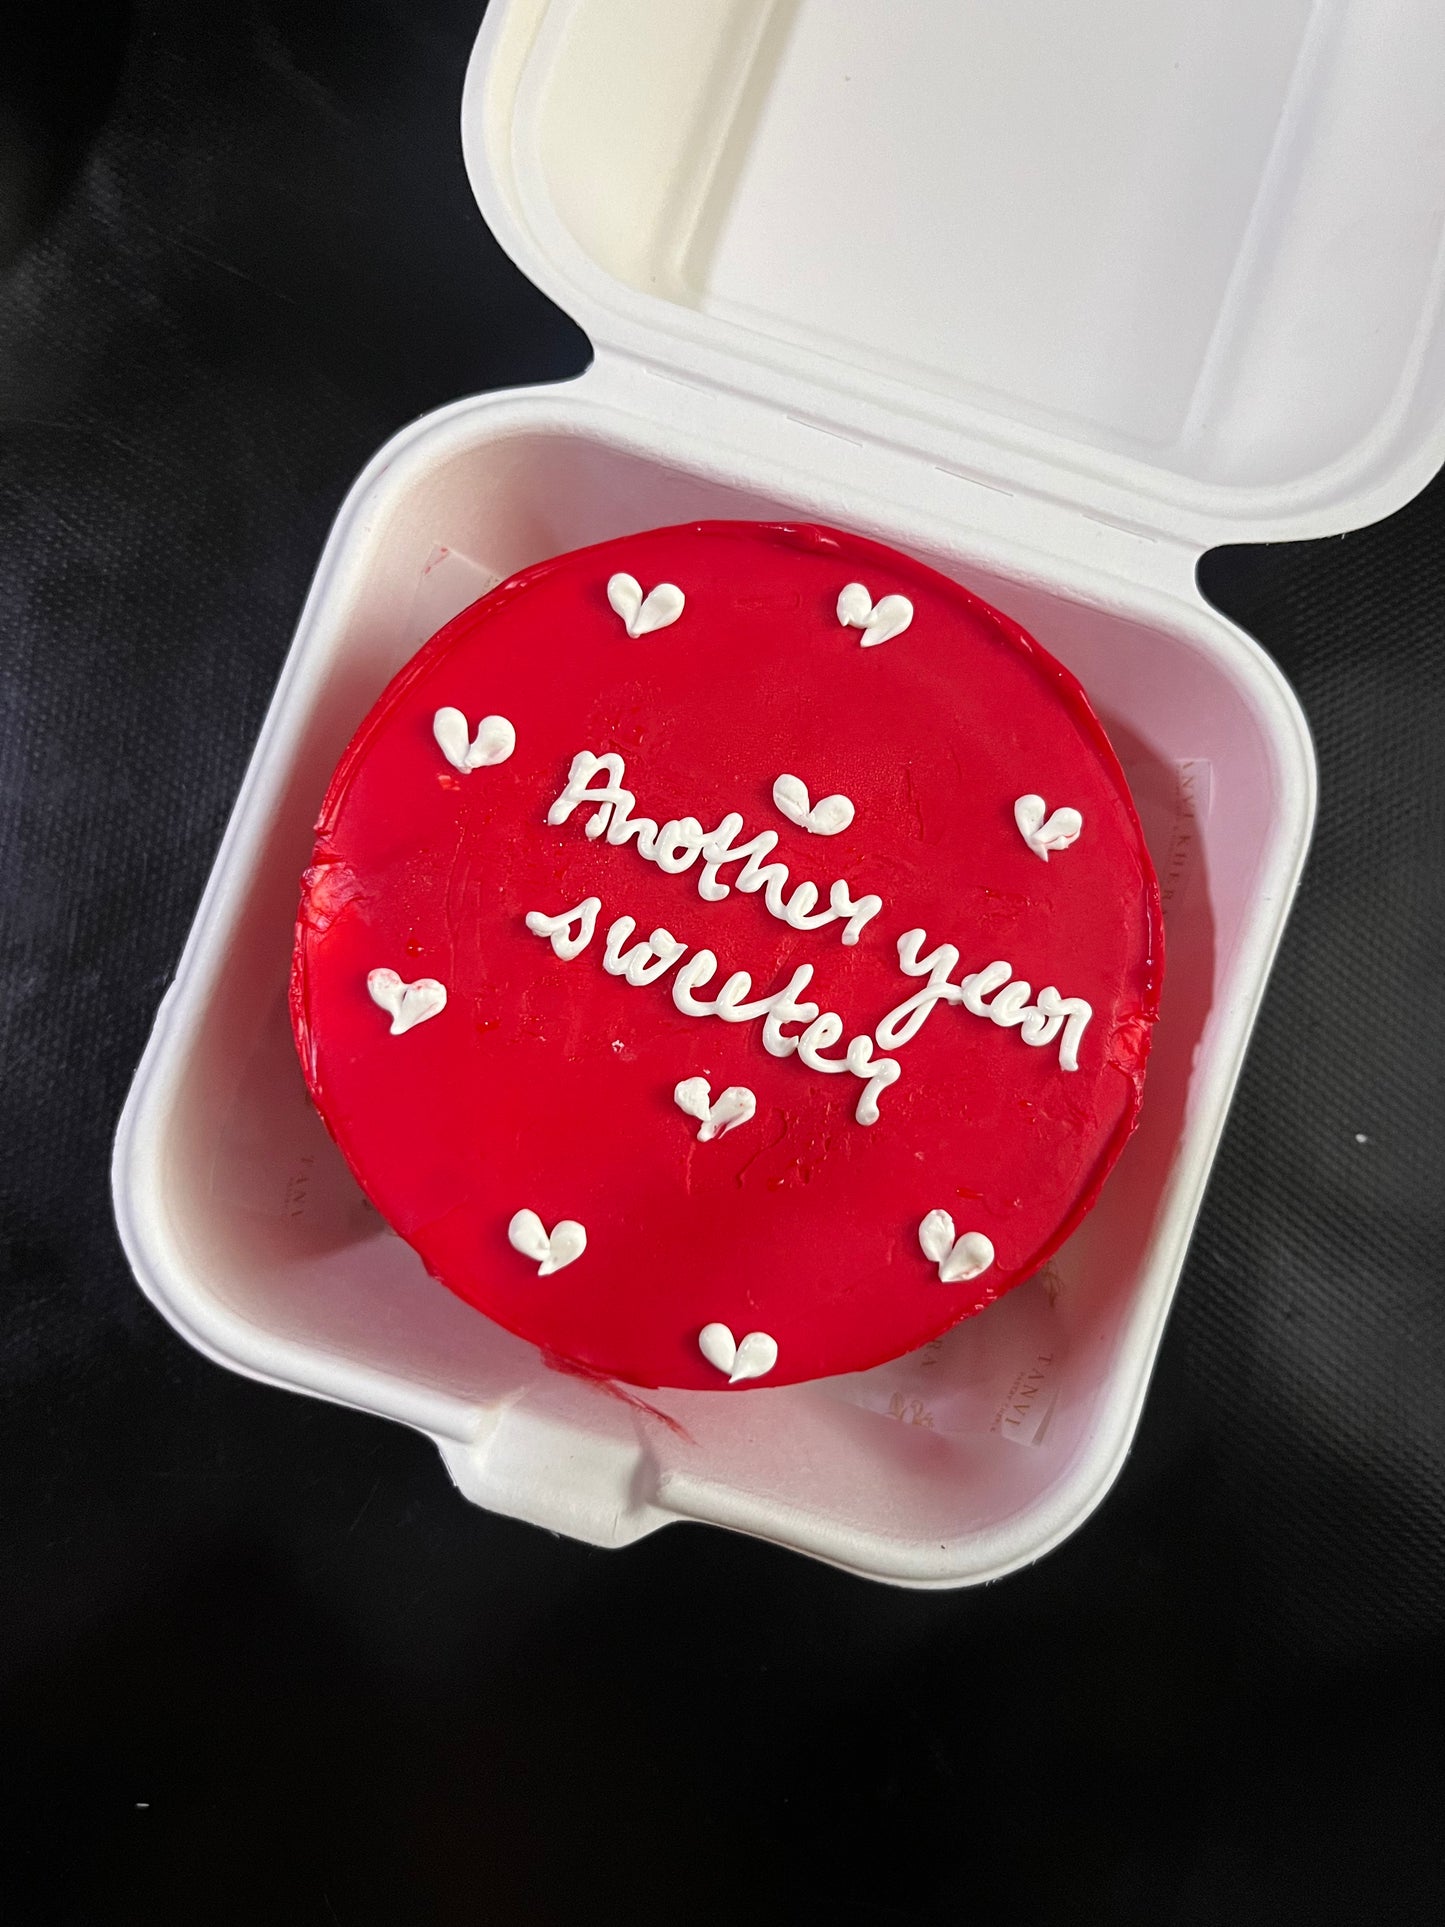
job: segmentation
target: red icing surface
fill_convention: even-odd
[[[1122,773],[1076,681],[1017,627],[949,580],[882,546],[831,531],[718,522],[625,538],[527,570],[457,617],[395,678],[344,755],[327,798],[298,923],[292,1002],[297,1043],[313,1098],[369,1197],[446,1286],[556,1359],[643,1386],[725,1387],[696,1342],[710,1321],[774,1336],[780,1356],[764,1387],[864,1367],[915,1348],[1029,1276],[1087,1211],[1135,1122],[1163,964],[1157,886]],[[870,1128],[853,1118],[863,1082],[765,1052],[761,1019],[737,1024],[678,1012],[670,987],[694,950],[710,947],[720,962],[705,999],[736,969],[752,973],[754,999],[779,989],[804,961],[816,970],[805,996],[845,1020],[834,1057],[922,984],[900,971],[895,940],[915,925],[963,953],[957,976],[1007,958],[1017,976],[1093,1005],[1073,1074],[1057,1051],[943,1002],[893,1056],[902,1068]],[[546,825],[577,751],[621,753],[637,816],[745,819],[739,842],[773,829],[791,880],[881,894],[885,907],[848,949],[839,922],[801,932],[768,914],[761,892],[708,903],[697,891],[702,859],[680,875],[584,831],[594,805]],[[431,718],[441,705],[512,720],[518,747],[507,762],[460,775],[435,746]],[[935,1206],[994,1241],[997,1263],[975,1281],[945,1286],[918,1246],[918,1223]],[[681,964],[639,988],[602,969],[607,925],[624,914],[689,945]],[[632,641],[605,598],[614,571],[682,586],[687,606],[675,625]],[[546,1279],[507,1243],[508,1220],[522,1207],[586,1227],[583,1257]],[[756,1092],[756,1117],[709,1144],[672,1099],[675,1084],[696,1075]],[[446,984],[446,1010],[396,1038],[365,986],[375,966]],[[907,632],[869,649],[834,614],[839,589],[853,579],[915,603]],[[854,824],[837,836],[811,835],[779,814],[770,791],[783,772],[856,804]],[[1083,812],[1080,840],[1043,863],[1013,823],[1014,799],[1030,790]],[[568,962],[525,927],[526,913],[567,911],[589,894],[603,899],[593,943]]]

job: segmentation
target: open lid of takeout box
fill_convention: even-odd
[[[1399,508],[1445,463],[1445,338],[1441,308],[1445,175],[1445,6],[1433,0],[493,0],[473,61],[462,116],[468,167],[485,216],[523,270],[586,328],[598,350],[712,390],[759,400],[850,440],[906,452],[1003,492],[1052,501],[1195,547],[1341,532]]]

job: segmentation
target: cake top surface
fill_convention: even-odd
[[[1075,679],[1015,625],[949,579],[878,543],[816,527],[712,522],[630,536],[527,569],[455,618],[391,682],[341,760],[325,804],[298,925],[291,1010],[308,1087],[365,1191],[444,1284],[564,1366],[645,1386],[776,1385],[866,1367],[921,1345],[1034,1272],[1087,1211],[1135,1122],[1163,964],[1157,885],[1121,769]]]

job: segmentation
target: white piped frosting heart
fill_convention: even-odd
[[[449,706],[436,711],[433,722],[434,736],[448,762],[465,774],[481,767],[503,763],[512,755],[516,744],[515,728],[508,719],[497,714],[481,718],[474,736],[469,736],[469,726],[463,711]]]
[[[1078,810],[1068,806],[1059,808],[1046,818],[1047,807],[1043,798],[1033,793],[1017,798],[1014,807],[1014,815],[1017,826],[1029,848],[1047,862],[1050,853],[1065,850],[1076,841],[1083,827],[1083,817]]]
[[[579,1222],[564,1219],[558,1222],[549,1235],[535,1211],[523,1208],[514,1215],[508,1225],[508,1242],[523,1256],[538,1263],[538,1277],[546,1277],[572,1263],[584,1253],[587,1241],[585,1229]]]
[[[919,1242],[925,1256],[937,1265],[940,1281],[946,1284],[971,1280],[986,1271],[995,1262],[995,1249],[990,1239],[981,1232],[969,1232],[956,1237],[954,1221],[948,1211],[940,1208],[929,1212],[919,1225]]]
[[[725,1323],[713,1322],[704,1327],[699,1335],[699,1347],[704,1357],[732,1383],[763,1377],[774,1367],[778,1355],[778,1347],[773,1337],[761,1332],[749,1332],[739,1344]]]
[[[447,1003],[447,991],[443,984],[433,978],[422,978],[407,984],[392,968],[376,968],[367,974],[367,989],[373,1001],[391,1015],[390,1035],[397,1036],[439,1014]]]
[[[836,610],[839,623],[862,630],[861,647],[877,646],[904,632],[912,622],[914,611],[912,601],[900,594],[885,595],[875,605],[867,588],[862,583],[855,582],[847,584],[839,595]]]
[[[813,834],[834,835],[848,828],[854,819],[854,805],[846,795],[834,794],[822,798],[816,805],[812,804],[806,785],[796,776],[786,774],[778,777],[773,785],[772,796],[775,806],[791,821]]]
[[[706,1142],[723,1136],[730,1130],[752,1118],[756,1110],[756,1096],[748,1087],[734,1086],[725,1088],[716,1101],[711,1101],[709,1080],[698,1075],[676,1084],[673,1101],[688,1115],[701,1120],[697,1141]]]
[[[681,589],[670,583],[659,583],[644,596],[640,583],[630,574],[621,571],[610,578],[607,585],[608,600],[612,608],[623,619],[628,636],[635,639],[676,622],[684,609],[686,599]]]

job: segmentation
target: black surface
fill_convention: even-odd
[[[0,662],[3,726],[3,1652],[0,1918],[10,1923],[709,1920],[1277,1923],[1434,1918],[1445,1793],[1440,1655],[1445,1497],[1441,1271],[1445,486],[1384,525],[1337,541],[1208,557],[1208,593],[1266,642],[1300,692],[1319,741],[1324,801],[1319,836],[1207,1202],[1133,1461],[1097,1519],[1040,1567],[980,1593],[920,1597],[868,1586],[751,1542],[683,1526],[607,1555],[478,1513],[453,1494],[430,1446],[398,1429],[244,1383],[194,1356],[141,1301],[112,1233],[105,1166],[117,1110],[190,920],[333,510],[366,457],[408,417],[464,392],[574,373],[588,348],[489,243],[467,192],[453,130],[475,9],[464,0],[22,7],[20,46],[0,80]]]

